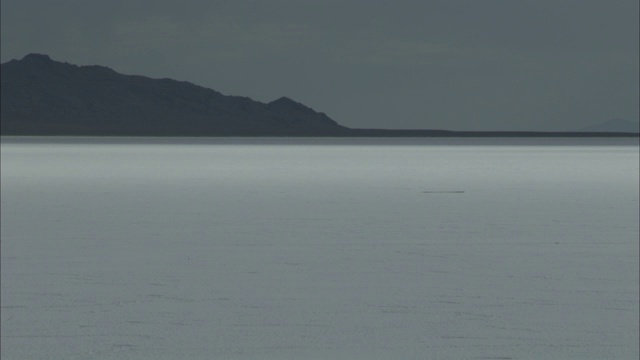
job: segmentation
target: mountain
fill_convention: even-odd
[[[350,130],[340,125],[326,115],[285,97],[269,103],[263,103],[244,97],[224,95],[216,91],[185,82],[168,79],[153,79],[141,76],[124,75],[104,66],[80,66],[54,61],[48,55],[30,54],[19,60],[13,60],[0,65],[1,77],[1,135],[58,135],[221,136],[293,136],[342,135]]]
[[[224,95],[216,91],[187,82],[168,79],[153,79],[142,76],[120,74],[109,68],[97,65],[81,66],[55,61],[45,54],[29,54],[22,59],[0,64],[1,105],[0,110],[0,135],[43,135],[128,136],[334,136],[365,137],[615,137],[638,137],[638,127],[623,127],[618,119],[607,123],[602,128],[594,127],[575,132],[477,131],[357,129],[350,129],[339,124],[326,115],[286,97],[267,103],[258,102],[246,97]]]
[[[585,132],[616,132],[639,133],[640,129],[639,123],[617,118],[615,118],[610,120],[597,124],[579,129],[578,131]]]

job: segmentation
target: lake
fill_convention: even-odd
[[[1,359],[605,359],[637,359],[639,355],[639,139],[460,139],[104,138],[2,138],[1,147]]]

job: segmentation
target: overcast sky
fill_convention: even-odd
[[[21,58],[28,53],[46,53],[56,60],[82,65],[101,64],[122,73],[189,81],[231,95],[243,95],[266,103],[285,95],[326,114],[345,126],[365,128],[417,128],[463,130],[569,130],[615,118],[639,121],[639,0],[384,0],[263,0],[144,0],[1,0],[1,62]]]

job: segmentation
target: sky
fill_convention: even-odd
[[[639,121],[639,0],[260,0],[1,0],[0,55],[2,63],[32,53],[48,54],[55,60],[81,65],[105,65],[121,73],[188,81],[230,95],[246,96],[265,103],[285,95],[333,118],[342,125],[356,128],[555,131],[572,130],[615,118]]]

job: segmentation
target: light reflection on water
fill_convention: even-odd
[[[205,358],[299,358],[636,358],[638,354],[638,146],[628,139],[525,139],[438,139],[113,139],[59,138],[55,140],[2,138],[2,358]]]

